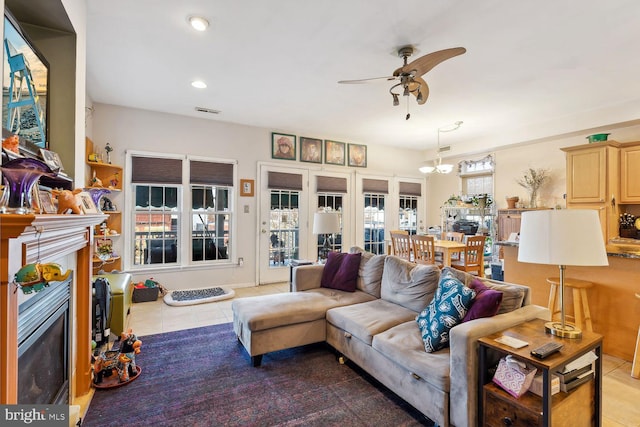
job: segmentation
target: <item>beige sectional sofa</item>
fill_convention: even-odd
[[[434,297],[442,273],[452,275],[467,285],[473,276],[446,267],[442,272],[435,266],[414,264],[393,256],[376,255],[362,252],[355,293],[320,287],[323,269],[322,265],[302,266],[294,269],[293,292],[236,299],[232,303],[234,331],[250,355],[255,366],[259,365],[263,354],[296,346],[325,341],[440,426],[477,426],[477,339],[500,330],[537,318],[549,319],[550,314],[546,308],[530,304],[529,287],[482,279],[488,287],[502,291],[503,297],[497,316],[472,320],[455,326],[449,331],[449,347],[430,353],[426,352],[416,318]],[[361,250],[352,247],[352,252]]]

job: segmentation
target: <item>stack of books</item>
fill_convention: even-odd
[[[567,392],[589,381],[594,378],[594,373],[593,362],[598,358],[593,351],[585,353],[585,354],[574,361],[566,365],[562,371],[556,372],[560,383],[560,391]]]

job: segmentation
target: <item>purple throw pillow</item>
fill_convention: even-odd
[[[358,274],[361,258],[361,253],[352,254],[335,252],[329,252],[328,258],[323,270],[321,281],[321,287],[329,288],[351,292],[355,292],[356,288]]]
[[[487,287],[483,282],[476,278],[473,278],[468,286],[476,292],[476,296],[470,308],[463,319],[463,322],[486,317],[492,317],[498,312],[503,296],[502,292]]]

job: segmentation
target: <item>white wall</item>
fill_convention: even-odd
[[[238,179],[258,179],[258,162],[267,162],[284,166],[295,165],[290,161],[279,161],[271,159],[271,131],[289,132],[285,129],[266,129],[215,121],[102,104],[93,103],[88,128],[91,132],[90,136],[97,150],[103,150],[107,141],[115,149],[111,154],[112,163],[125,166],[125,150],[197,155],[217,158],[234,159],[238,161],[237,173]],[[236,197],[237,205],[236,241],[238,246],[234,256],[245,258],[244,266],[197,268],[134,275],[134,281],[152,276],[171,289],[202,287],[213,285],[229,284],[246,285],[255,283],[256,274],[257,218],[257,198]],[[368,145],[368,168],[349,168],[342,166],[315,165],[295,162],[296,167],[321,167],[327,170],[346,171],[357,171],[363,174],[425,178],[417,170],[423,156],[419,151]],[[332,139],[331,135],[301,135],[324,139]],[[249,213],[244,213],[243,206],[249,205]],[[256,189],[261,188],[256,180]]]

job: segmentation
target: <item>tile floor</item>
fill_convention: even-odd
[[[177,307],[164,304],[161,298],[156,301],[133,304],[129,324],[139,336],[154,334],[210,325],[231,322],[232,318],[231,305],[232,299],[205,304]],[[630,375],[632,363],[606,355],[603,359],[603,427],[640,427],[640,379],[633,379]],[[257,295],[284,292],[288,292],[288,283],[251,287],[235,288],[235,298]]]

